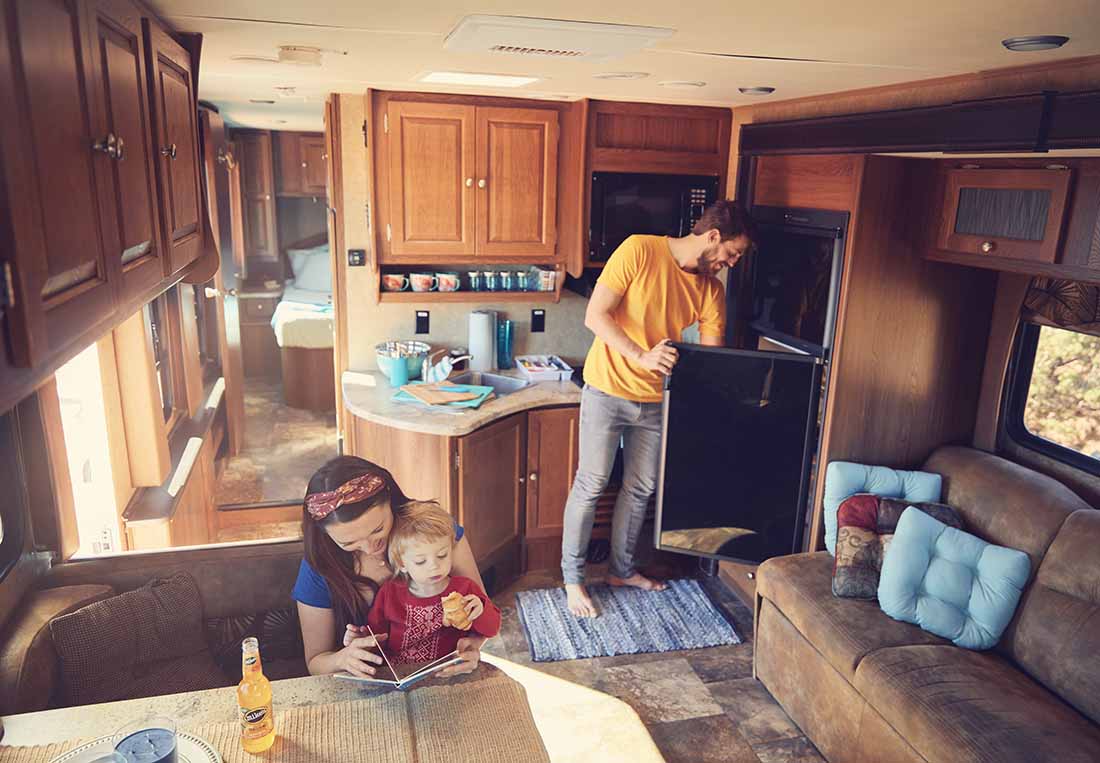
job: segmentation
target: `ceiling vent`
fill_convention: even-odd
[[[605,60],[637,52],[674,34],[675,30],[666,28],[582,22],[534,18],[475,14],[466,17],[453,29],[444,42],[444,47],[452,51],[470,53],[495,53],[577,60]]]

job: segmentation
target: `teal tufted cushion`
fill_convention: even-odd
[[[897,470],[881,466],[872,466],[849,462],[833,461],[827,467],[823,502],[824,506],[825,541],[828,551],[834,555],[838,528],[837,517],[838,508],[846,498],[859,493],[867,493],[882,497],[899,498],[912,503],[936,503],[940,501],[942,484],[941,475],[925,472]]]
[[[990,649],[997,643],[1012,617],[1030,572],[1030,558],[1021,551],[990,544],[968,533],[949,527],[925,513],[911,507],[904,511],[883,562],[878,589],[880,608],[893,619],[912,623],[968,649]]]

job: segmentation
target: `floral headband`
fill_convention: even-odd
[[[314,493],[307,496],[305,502],[305,508],[314,520],[320,521],[343,505],[363,501],[376,495],[385,489],[385,481],[379,476],[375,474],[365,474],[348,481],[335,490],[326,492]]]

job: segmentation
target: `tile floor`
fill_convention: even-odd
[[[668,763],[824,763],[824,759],[759,682],[752,679],[752,613],[723,583],[711,578],[703,582],[732,618],[744,643],[705,649],[608,657],[547,663],[533,663],[515,608],[516,591],[561,585],[560,576],[550,572],[528,574],[493,598],[503,612],[502,632],[484,646],[486,651],[512,661],[615,696],[630,704],[642,719]],[[604,571],[590,568],[589,579],[598,583]]]

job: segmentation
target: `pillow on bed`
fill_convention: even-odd
[[[327,259],[329,255],[329,245],[325,243],[315,247],[303,249],[292,248],[286,249],[292,272],[296,279],[309,260],[316,256],[322,256]]]
[[[327,247],[325,254],[314,254],[306,257],[300,267],[295,270],[295,286],[301,289],[328,292],[332,292],[332,277]]]

